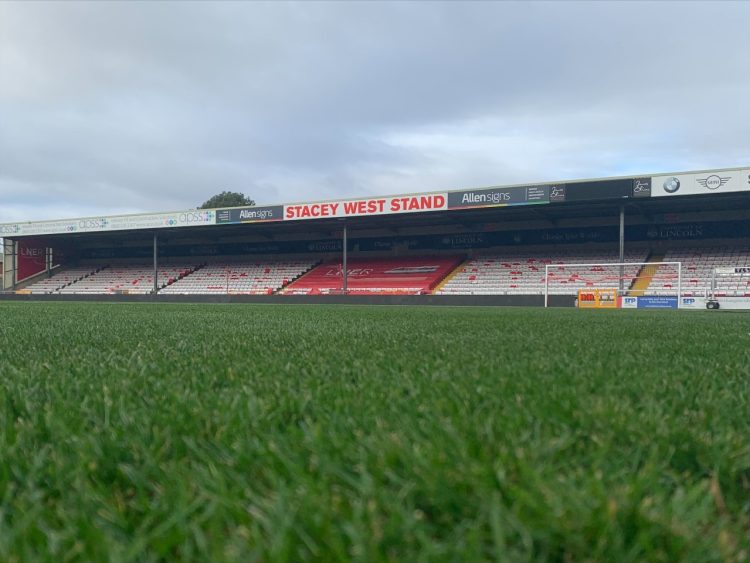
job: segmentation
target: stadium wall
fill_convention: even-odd
[[[99,302],[164,303],[247,303],[270,304],[326,304],[359,305],[479,306],[495,306],[544,307],[544,295],[383,295],[262,295],[114,295],[54,295],[0,294],[0,301],[44,301]],[[575,296],[550,296],[550,307],[575,307]]]

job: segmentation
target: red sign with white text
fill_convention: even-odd
[[[46,270],[46,244],[42,241],[31,239],[30,240],[22,239],[18,241],[17,262],[17,280],[20,281]]]
[[[284,220],[314,219],[318,218],[360,216],[390,214],[434,211],[447,209],[447,199],[446,194],[426,194],[428,195],[401,196],[345,201],[289,205],[284,205]]]

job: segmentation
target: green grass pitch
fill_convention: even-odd
[[[750,557],[750,315],[740,313],[454,308],[28,303],[0,303],[0,561],[155,561],[159,560],[316,561],[739,561]]]

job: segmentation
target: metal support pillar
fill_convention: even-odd
[[[343,276],[342,289],[343,293],[347,295],[348,289],[348,268],[347,264],[348,244],[348,239],[347,226],[348,225],[344,224],[343,231],[343,238],[342,261]]]
[[[158,293],[158,234],[154,232],[153,245],[153,276],[154,282],[153,293],[156,294]]]
[[[621,264],[624,262],[625,238],[625,210],[624,205],[620,205],[619,224],[619,262],[621,262],[619,276],[619,290],[622,294],[624,287],[624,265]]]
[[[52,248],[50,247],[46,247],[45,257],[46,263],[46,275],[48,278],[52,276]]]

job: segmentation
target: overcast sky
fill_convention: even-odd
[[[190,208],[223,189],[247,193],[260,204],[636,173],[750,165],[750,2],[578,3],[438,3],[82,2],[4,2],[0,2],[0,222]]]

